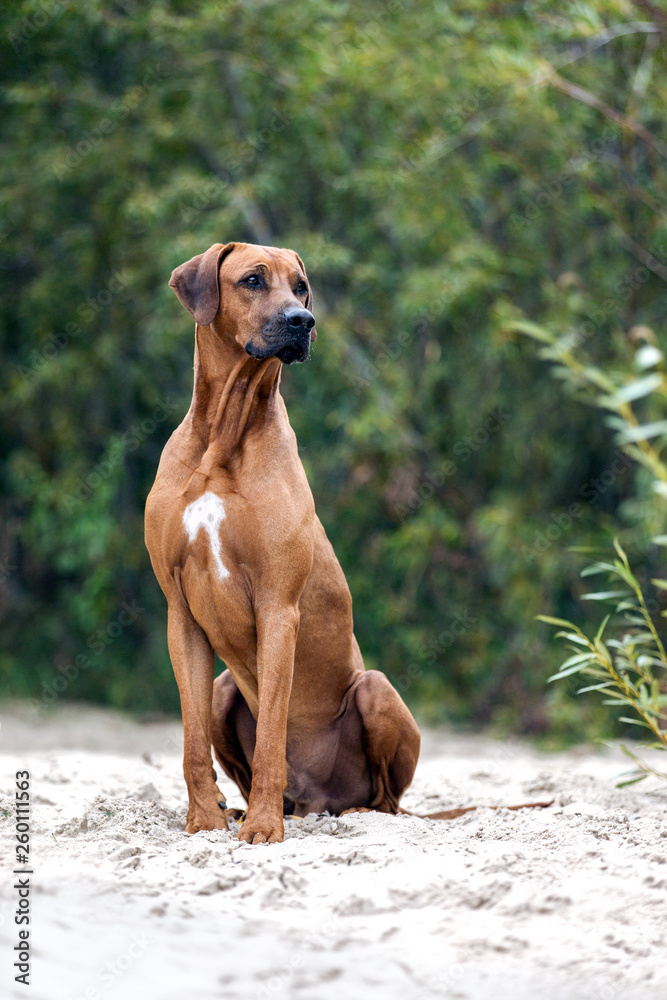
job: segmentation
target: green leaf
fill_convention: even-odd
[[[667,664],[660,657],[648,654],[642,654],[636,658],[638,665],[643,667],[648,666],[656,666],[664,669],[667,668]],[[657,686],[657,681],[654,682]]]
[[[619,443],[625,443],[643,441],[660,436],[667,435],[667,420],[662,420],[635,427],[628,426],[626,430],[619,432],[618,439]]]
[[[587,664],[595,660],[593,654],[585,654],[569,658],[561,667],[557,673],[548,678],[548,683],[565,677],[580,671]]]
[[[592,652],[586,653],[577,653],[562,663],[559,669],[562,670],[569,667],[574,664],[594,660],[595,656]]]
[[[646,622],[644,618],[642,617],[630,615],[625,615],[624,621],[629,624],[634,626],[641,627],[645,626]]]
[[[614,538],[613,543],[615,550],[619,556],[622,561],[623,565],[627,565],[627,558],[626,554],[619,541],[618,538]]]
[[[583,577],[589,576],[605,572],[609,572],[611,573],[615,572],[615,567],[609,563],[597,562],[586,567],[581,571],[580,576]]]
[[[608,614],[603,620],[600,625],[595,637],[596,644],[601,638],[605,628],[610,619],[611,615]]]
[[[613,590],[609,591],[595,592],[582,595],[582,600],[608,600],[614,598],[628,595],[628,591],[624,590]]]
[[[555,342],[555,335],[551,334],[549,331],[535,323],[525,320],[515,320],[503,328],[503,332],[510,332],[517,331],[533,338],[543,343],[551,345]]]
[[[633,719],[626,717],[619,717],[619,721],[645,728],[650,729],[651,727],[645,722],[639,720]]]
[[[667,722],[667,716],[659,711],[649,704],[642,704],[641,709],[643,713],[650,717],[661,721],[666,720]]]
[[[620,416],[614,415],[608,415],[603,420],[604,425],[609,427],[616,431],[623,431],[628,425],[626,419]]]
[[[663,376],[657,373],[655,373],[629,383],[623,386],[612,395],[604,397],[600,397],[598,401],[601,405],[607,408],[615,409],[624,404],[643,398],[662,386],[663,382]]]
[[[634,634],[628,637],[628,646],[633,646],[646,643],[650,643],[655,641],[653,634],[644,630],[643,632]],[[642,619],[643,626],[645,623]]]
[[[663,353],[656,347],[649,344],[645,344],[637,350],[634,360],[637,367],[641,369],[646,369],[654,366],[660,363],[663,359]]]
[[[622,788],[627,787],[640,782],[644,780],[648,777],[648,774],[644,773],[621,782],[617,782],[615,786],[617,788]]]
[[[572,623],[566,620],[549,616],[539,615],[535,619],[545,623],[565,627],[569,629],[576,629],[576,626]]]
[[[584,637],[579,636],[574,633],[559,631],[561,632],[556,633],[554,637],[560,637],[565,638],[580,645],[589,646],[588,640]]]

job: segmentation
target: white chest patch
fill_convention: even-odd
[[[213,557],[215,562],[219,578],[223,579],[229,576],[229,572],[223,563],[221,555],[220,528],[221,523],[226,516],[223,503],[215,494],[209,491],[193,502],[185,510],[183,516],[183,523],[191,542],[195,540],[201,528],[207,532]]]

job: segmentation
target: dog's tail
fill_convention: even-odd
[[[440,811],[427,814],[417,814],[400,807],[399,808],[400,813],[420,818],[438,820],[451,820],[459,817],[466,813],[477,810],[479,806],[470,806],[466,807]],[[555,799],[548,801],[525,803],[516,805],[502,806],[496,805],[485,807],[496,810],[505,808],[514,811],[527,808],[546,808],[552,805]]]

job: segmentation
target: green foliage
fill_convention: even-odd
[[[609,579],[612,589],[583,593],[582,600],[613,602],[615,616],[621,618],[622,638],[602,640],[612,614],[606,616],[592,641],[572,622],[541,615],[539,620],[568,629],[556,634],[568,641],[568,648],[572,653],[548,681],[561,680],[583,673],[597,683],[578,689],[578,694],[599,690],[604,696],[604,705],[628,707],[635,713],[634,717],[620,716],[620,722],[650,730],[656,741],[644,746],[667,750],[667,704],[667,655],[653,619],[660,603],[654,599],[650,610],[624,550],[616,539],[614,544],[618,558],[613,563],[597,561],[582,570],[581,577],[602,575]],[[621,449],[650,473],[654,493],[659,496],[661,509],[667,494],[667,466],[660,454],[667,438],[667,420],[640,418],[635,411],[635,404],[663,414],[667,383],[664,373],[664,355],[654,344],[652,331],[645,329],[635,330],[635,339],[642,342],[633,359],[633,372],[625,368],[605,372],[579,353],[582,337],[576,333],[557,336],[533,323],[517,321],[514,328],[546,345],[539,355],[553,364],[552,370],[576,396],[612,415],[606,419]],[[667,774],[656,771],[627,747],[622,748],[636,762],[636,769],[622,785],[638,782],[651,774],[667,780]],[[667,580],[655,579],[651,582],[662,591],[667,591]],[[652,540],[659,545],[667,545],[667,536],[656,536]],[[642,514],[644,521],[650,520],[645,506]],[[661,523],[663,517],[662,508],[657,515]],[[659,615],[667,617],[664,609]]]
[[[499,4],[307,0],[298,8],[272,0],[186,5],[178,0],[21,3],[8,12],[0,42],[0,169],[1,481],[0,573],[3,640],[0,691],[40,698],[79,697],[142,709],[174,709],[178,701],[165,646],[165,608],[142,543],[142,510],[164,442],[189,405],[193,326],[166,285],[172,268],[219,239],[292,246],[302,254],[314,286],[319,338],[311,364],[285,372],[282,386],[319,511],[351,584],[358,637],[368,664],[385,670],[411,704],[429,716],[574,736],[598,729],[607,717],[557,689],[543,698],[555,654],[531,619],[546,606],[571,617],[581,583],[568,545],[600,546],[610,533],[631,544],[641,571],[661,575],[648,540],[663,529],[648,472],[618,461],[617,445],[574,394],[564,402],[546,367],[536,362],[518,324],[563,331],[584,327],[591,364],[623,370],[633,328],[661,329],[667,247],[664,213],[665,16],[655,4],[620,2]],[[639,403],[642,422],[659,421],[654,392]]]
[[[622,588],[586,593],[584,599],[614,603],[616,616],[621,616],[623,629],[622,638],[602,640],[611,615],[604,618],[593,640],[588,639],[578,627],[571,622],[547,616],[538,616],[541,621],[566,628],[555,635],[565,639],[572,653],[549,680],[555,681],[581,674],[588,676],[596,682],[579,689],[578,694],[596,691],[604,694],[603,704],[633,710],[633,717],[620,716],[621,722],[649,730],[655,740],[643,746],[667,751],[667,656],[638,581],[632,572],[625,552],[616,540],[615,546],[618,557],[613,563],[595,562],[582,570],[582,576],[602,574]],[[636,769],[622,785],[630,784],[642,780],[650,774],[667,780],[667,774],[658,772],[627,748],[622,748],[636,763]],[[654,580],[661,589],[667,588],[667,581]]]
[[[558,336],[533,323],[515,321],[510,327],[547,345],[540,350],[539,356],[553,363],[552,374],[562,380],[572,396],[612,414],[606,417],[605,424],[615,432],[616,443],[628,456],[642,465],[654,477],[653,490],[663,498],[667,497],[667,466],[659,455],[667,440],[667,420],[660,419],[665,409],[667,386],[663,353],[656,345],[653,331],[645,327],[637,327],[632,332],[632,341],[641,343],[631,359],[627,349],[618,369],[606,371],[576,352],[584,338],[581,331],[569,331],[564,335]],[[656,417],[638,416],[633,405],[639,401]]]

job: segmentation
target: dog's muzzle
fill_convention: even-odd
[[[245,346],[246,352],[257,359],[276,357],[286,364],[304,362],[309,356],[311,340],[311,332],[315,324],[315,318],[309,310],[301,307],[293,307],[286,310],[264,325],[262,335],[265,343],[261,348],[249,342]]]

